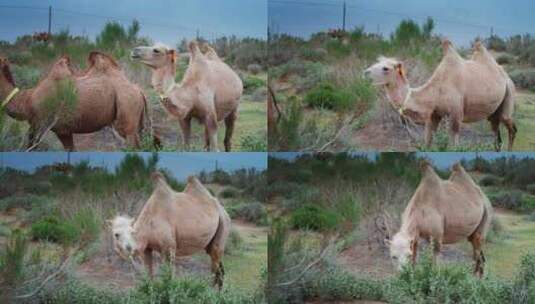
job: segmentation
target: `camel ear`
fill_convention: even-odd
[[[168,50],[167,52],[168,58],[170,58],[173,63],[175,63],[177,58],[177,55],[175,50],[174,49],[172,50]]]
[[[401,77],[404,77],[405,75],[403,64],[403,63],[400,62],[396,64],[395,69]]]

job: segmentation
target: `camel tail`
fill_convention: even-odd
[[[490,229],[492,221],[493,215],[493,210],[492,206],[490,202],[487,198],[485,198],[484,205],[484,211],[483,216],[476,230],[480,232],[484,240],[486,238],[487,234]]]
[[[139,132],[140,136],[143,136],[144,131],[148,131],[148,135],[152,138],[152,144],[155,149],[161,149],[162,147],[160,138],[155,134],[149,112],[148,107],[148,102],[146,97],[145,94],[141,93],[143,97],[144,103],[144,107],[141,119],[140,120],[140,128]]]
[[[219,219],[218,226],[216,232],[213,237],[209,243],[206,247],[206,251],[210,253],[213,249],[219,251],[222,253],[224,252],[226,241],[230,233],[231,227],[231,220],[229,216],[222,205],[218,202],[217,206],[219,210]]]

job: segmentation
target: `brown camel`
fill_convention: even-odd
[[[202,54],[196,41],[191,41],[189,45],[190,54],[189,65],[180,84],[175,84],[176,62],[177,52],[161,45],[138,47],[132,50],[131,57],[143,63],[152,69],[152,86],[160,95],[162,104],[170,114],[178,118],[183,134],[184,144],[189,150],[191,127],[191,119],[195,118],[205,125],[205,139],[207,151],[217,150],[217,136],[218,122],[224,120],[226,128],[224,143],[226,152],[230,151],[233,132],[238,115],[238,108],[243,89],[243,85],[239,76],[225,63],[219,58],[214,50],[207,45],[202,46],[206,54]]]
[[[153,251],[157,251],[169,261],[173,263],[176,256],[189,256],[204,249],[211,259],[212,271],[215,276],[214,283],[221,289],[224,277],[224,269],[222,261],[226,241],[230,232],[231,220],[224,208],[195,177],[189,177],[187,186],[183,192],[176,192],[169,186],[161,173],[153,173],[154,190],[141,212],[135,220],[124,216],[118,216],[111,221],[111,228],[113,233],[114,247],[116,251],[122,258],[134,262],[137,258],[142,257],[149,274],[153,276]]]
[[[493,214],[493,210],[489,200],[480,188],[466,172],[460,164],[455,164],[452,168],[452,173],[448,180],[442,180],[435,172],[429,163],[424,162],[422,166],[423,176],[421,181],[404,212],[402,216],[402,225],[398,233],[390,240],[385,240],[390,247],[390,255],[400,268],[411,259],[415,264],[419,239],[425,239],[433,243],[434,257],[440,252],[442,244],[454,244],[466,238],[472,245],[475,264],[474,273],[481,277],[483,275],[485,258],[482,250],[482,246],[491,223]]]
[[[88,68],[82,72],[77,72],[71,67],[69,58],[65,56],[59,59],[50,69],[34,88],[21,90],[17,88],[10,71],[8,60],[0,57],[0,100],[8,115],[14,119],[28,121],[30,125],[28,146],[32,146],[44,134],[43,126],[47,127],[56,134],[66,150],[74,150],[73,134],[90,133],[95,132],[107,126],[111,126],[131,145],[139,147],[139,134],[143,127],[144,119],[148,119],[146,98],[140,88],[129,81],[114,60],[109,56],[99,52],[91,52],[88,59]],[[58,83],[66,80],[72,81],[77,99],[69,115],[61,115],[64,110],[61,105],[51,111],[44,105],[46,100],[58,91]]]
[[[380,57],[378,62],[366,70],[364,74],[371,78],[375,85],[383,86],[391,103],[399,110],[402,115],[410,118],[417,123],[425,124],[425,142],[428,147],[432,144],[432,137],[443,117],[449,116],[451,120],[451,138],[454,145],[458,144],[459,131],[462,122],[470,123],[486,119],[490,121],[496,136],[496,150],[501,150],[501,137],[499,131],[499,123],[504,124],[509,132],[508,150],[512,150],[517,129],[513,121],[515,87],[510,78],[481,44],[476,44],[475,53],[472,59],[466,60],[459,55],[447,39],[442,44],[444,55],[440,63],[429,80],[423,86],[416,88],[411,88],[407,79],[403,64],[396,59]]]

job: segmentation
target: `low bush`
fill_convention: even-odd
[[[225,249],[225,253],[227,254],[231,254],[231,255],[237,252],[240,252],[240,248],[241,250],[243,246],[243,239],[239,232],[234,228],[232,228],[229,235],[228,241],[226,244]]]
[[[501,183],[501,179],[499,177],[492,175],[486,175],[482,177],[480,181],[480,185],[485,186],[496,186],[500,184]]]
[[[312,107],[342,110],[350,108],[354,101],[353,96],[350,92],[341,88],[338,88],[331,84],[325,82],[320,84],[306,94],[304,101],[308,106]]]
[[[523,195],[522,191],[518,190],[512,190],[510,191],[501,192],[493,196],[490,196],[493,206],[507,209],[516,210],[520,210],[522,207],[522,203]]]
[[[266,85],[266,81],[258,77],[250,76],[243,76],[242,79],[244,91],[245,94],[251,94],[258,88],[267,86]]]
[[[339,221],[339,216],[335,213],[320,206],[316,205],[309,205],[298,208],[291,215],[291,224],[293,228],[298,229],[308,229],[316,231],[324,231],[331,230],[335,228]]]
[[[526,189],[530,194],[534,194],[535,196],[535,182],[534,184],[530,184],[526,186]]]
[[[532,90],[535,90],[535,68],[524,68],[526,69],[522,69],[514,70],[511,72],[509,74],[514,83],[520,88]]]
[[[175,279],[170,268],[166,266],[161,269],[162,274],[157,279],[145,278],[136,288],[131,294],[130,298],[135,300],[134,303],[142,303],[165,304],[169,303],[184,304],[231,304],[254,303],[250,296],[228,289],[219,292],[211,286],[211,284],[205,280],[192,277],[183,277],[179,279]]]
[[[61,220],[57,217],[53,216],[49,216],[31,225],[31,234],[34,240],[42,240],[64,244],[70,244],[74,242],[77,238],[77,231],[76,227],[68,222]]]
[[[238,196],[239,196],[239,191],[233,188],[226,188],[222,190],[220,194],[222,198],[234,198]]]
[[[501,65],[507,65],[515,63],[516,59],[513,55],[505,53],[500,55],[496,58],[497,63]]]
[[[240,139],[240,143],[239,143],[241,151],[250,152],[267,151],[267,139],[264,132],[264,135],[257,134],[253,135],[249,134],[244,136]]]
[[[427,250],[420,260],[414,267],[410,266],[404,267],[400,274],[390,281],[384,290],[385,293],[384,298],[389,303],[505,303],[509,303],[510,293],[510,285],[505,282],[499,281],[489,278],[481,280],[473,275],[470,267],[463,265],[438,265],[433,263],[431,251]]]
[[[300,53],[299,55],[302,59],[312,61],[324,61],[328,53],[325,49],[321,48],[316,48],[304,47],[300,49]]]
[[[267,212],[263,204],[258,202],[254,202],[250,203],[244,203],[238,204],[227,209],[229,214],[232,218],[239,218],[251,222],[259,224],[266,224],[267,218]]]

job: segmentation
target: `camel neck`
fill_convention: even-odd
[[[165,94],[169,92],[176,84],[175,79],[176,68],[173,63],[173,65],[168,65],[158,69],[153,72],[152,79],[152,85],[157,92],[161,94]]]
[[[403,104],[408,93],[410,89],[410,88],[407,82],[401,81],[397,81],[399,82],[390,83],[386,85],[385,84],[385,88],[387,96],[391,102],[396,108],[400,108]]]

